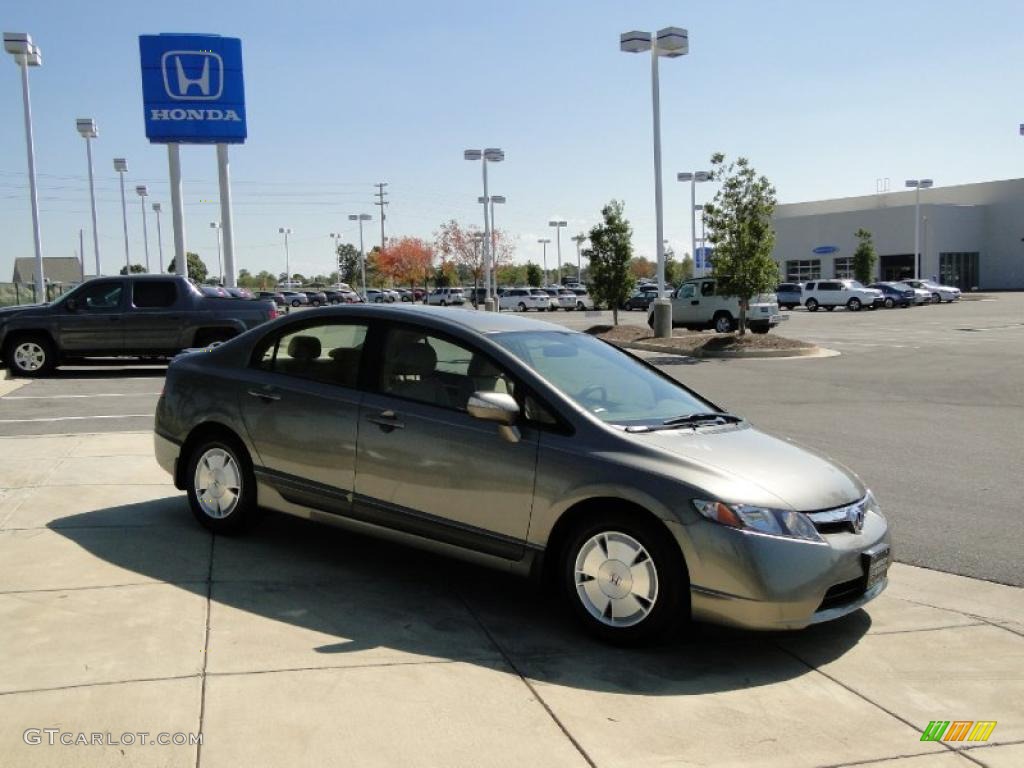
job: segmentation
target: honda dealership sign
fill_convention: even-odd
[[[179,34],[141,35],[139,39],[141,62],[146,135],[152,143],[243,143],[247,135],[240,39],[214,35]]]

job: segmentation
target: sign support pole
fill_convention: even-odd
[[[185,240],[185,232],[182,202],[182,185],[180,161],[180,145],[176,143],[168,143],[168,155],[173,227],[175,262],[175,273],[180,276],[188,277],[188,273]]]
[[[227,143],[217,143],[216,148],[217,154],[221,216],[221,220],[223,235],[225,286],[231,288],[236,287],[236,279],[233,243],[233,228],[228,147]]]

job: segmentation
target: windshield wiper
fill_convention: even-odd
[[[662,426],[682,426],[699,424],[711,422],[737,423],[743,420],[742,418],[733,414],[724,412],[698,412],[668,419],[662,422]]]

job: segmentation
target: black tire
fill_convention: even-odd
[[[256,483],[251,461],[246,450],[237,439],[218,435],[198,441],[188,458],[188,463],[184,479],[189,503],[193,513],[199,522],[214,533],[223,534],[233,534],[241,532],[252,520],[255,514],[256,504]],[[213,517],[205,510],[196,486],[197,469],[200,461],[209,451],[222,451],[230,455],[238,469],[241,482],[237,500],[233,508],[224,517]]]
[[[852,297],[848,301],[846,306],[849,311],[857,312],[861,310],[862,304],[860,300],[856,297]]]
[[[447,302],[446,301],[442,299],[440,302],[440,306],[444,307],[447,306]]]
[[[767,334],[770,329],[770,325],[759,324],[755,326],[750,326],[751,332],[757,334]]]
[[[688,576],[684,560],[669,531],[657,521],[635,514],[607,511],[598,513],[584,520],[569,534],[559,555],[558,574],[560,591],[572,614],[591,635],[611,644],[629,646],[648,643],[661,638],[688,620],[690,615]],[[592,539],[603,534],[624,534],[640,544],[649,557],[626,565],[631,575],[635,567],[650,562],[656,577],[657,589],[646,616],[630,626],[613,626],[597,617],[581,595],[577,580],[576,559]],[[614,584],[609,580],[606,585],[610,588],[620,587],[621,582]]]
[[[932,296],[932,302],[936,304],[941,304],[942,302],[942,298],[940,294],[938,293],[933,293]]]
[[[576,309],[578,311],[585,311],[586,309],[585,304],[582,302],[577,302]]]
[[[712,320],[712,329],[717,333],[733,333],[736,329],[736,322],[728,312],[721,311],[715,314]]]
[[[890,298],[886,298],[884,303],[885,307],[890,309],[894,307],[895,306],[895,302],[893,298],[889,297]]]
[[[57,366],[57,351],[52,341],[44,334],[19,334],[14,336],[5,344],[3,357],[8,369],[13,376],[32,378],[39,378],[51,375]],[[19,350],[23,353],[19,357]]]
[[[807,300],[805,304],[807,310],[811,312],[815,312],[818,310],[819,306],[818,302],[813,298]]]
[[[527,308],[524,302],[520,302],[517,308],[519,312],[526,312]]]

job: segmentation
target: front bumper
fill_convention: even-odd
[[[887,585],[887,577],[867,589],[867,573],[863,555],[870,550],[888,546],[890,540],[887,524],[883,516],[870,512],[865,516],[863,532],[825,534],[826,544],[821,544],[747,533],[702,520],[686,525],[671,526],[682,549],[690,572],[692,617],[697,620],[749,629],[767,630],[796,629],[841,617],[858,609],[881,593]]]

